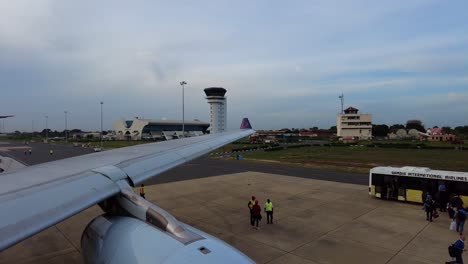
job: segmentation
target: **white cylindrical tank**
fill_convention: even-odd
[[[212,87],[204,89],[207,99],[210,106],[210,134],[220,133],[226,131],[227,127],[227,98],[225,97],[226,89],[219,87]]]

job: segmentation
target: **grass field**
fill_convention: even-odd
[[[277,161],[311,167],[331,170],[348,171],[362,173],[368,173],[369,169],[376,166],[409,166],[428,167],[432,169],[460,171],[468,171],[468,151],[424,149],[401,149],[379,148],[357,147],[303,147],[301,148],[290,149],[268,152],[258,152],[245,154],[245,158],[254,160]]]

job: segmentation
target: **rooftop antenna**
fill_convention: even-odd
[[[341,101],[341,114],[345,113],[344,112],[344,94],[342,93],[339,97]]]

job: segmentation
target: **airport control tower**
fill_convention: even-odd
[[[210,134],[220,133],[226,131],[227,119],[227,98],[225,97],[226,89],[219,87],[211,87],[203,90],[206,94],[208,102],[210,105]]]

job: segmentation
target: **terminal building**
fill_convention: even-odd
[[[115,132],[115,138],[118,140],[170,140],[184,137],[182,130],[182,121],[178,120],[152,119],[143,119],[135,118],[132,120],[121,120],[114,123],[113,128]],[[190,121],[188,120],[184,122],[185,137],[199,136],[205,134],[210,124],[196,119]]]
[[[344,110],[344,114],[339,114],[337,117],[337,136],[342,138],[344,140],[366,140],[372,138],[372,114],[359,114],[358,109],[351,107]]]

